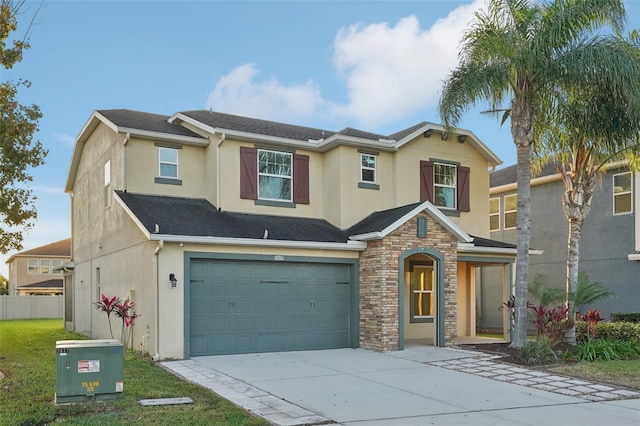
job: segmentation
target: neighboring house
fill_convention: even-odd
[[[8,295],[63,295],[63,271],[58,268],[70,261],[71,257],[71,239],[66,239],[12,255],[6,262],[9,268]]]
[[[640,308],[640,221],[636,211],[640,203],[637,189],[640,182],[640,177],[634,174],[621,164],[613,164],[607,168],[595,190],[590,211],[584,225],[580,249],[580,270],[587,272],[591,281],[598,281],[616,294],[615,298],[599,301],[582,309],[599,309],[606,319],[613,312],[638,312]],[[568,229],[568,223],[562,207],[563,183],[555,165],[550,164],[545,167],[540,174],[531,180],[531,247],[543,250],[543,254],[531,257],[529,275],[531,284],[538,273],[544,275],[548,284],[566,289]],[[516,165],[491,172],[490,210],[491,237],[510,242],[516,242]],[[499,317],[492,321],[499,324]]]
[[[92,305],[101,295],[116,295],[134,301],[139,317],[134,327],[134,345],[160,358],[218,354],[352,347],[361,347],[384,351],[402,349],[408,340],[439,346],[453,346],[460,337],[475,336],[475,300],[481,268],[496,265],[503,272],[497,284],[508,298],[516,247],[489,239],[489,169],[501,162],[473,133],[463,130],[445,140],[439,125],[424,122],[391,135],[380,135],[349,128],[336,132],[206,111],[189,111],[167,116],[127,110],[101,110],[93,113],[77,137],[66,187],[72,204],[73,276],[66,291],[72,302],[67,304],[66,327],[100,339],[109,335],[106,317]]]

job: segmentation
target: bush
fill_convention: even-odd
[[[554,351],[547,337],[540,337],[535,340],[531,340],[527,341],[520,351],[520,356],[525,363],[530,364],[543,364],[556,361],[558,360],[557,354]]]
[[[625,313],[620,312],[616,313],[612,313],[610,314],[610,318],[612,322],[623,322],[640,323],[640,312],[638,313]]]
[[[596,328],[595,339],[599,339],[618,340],[622,341],[629,340],[640,340],[640,323],[622,322],[600,322]],[[585,341],[589,339],[588,326],[584,321],[576,321],[576,341]]]
[[[635,359],[640,357],[640,341],[634,339],[625,341],[615,340],[606,340],[602,339],[592,340],[588,340],[577,343],[577,351],[575,355],[579,361],[601,361],[622,360]]]

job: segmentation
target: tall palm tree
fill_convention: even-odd
[[[523,347],[526,341],[528,273],[530,241],[530,184],[532,147],[535,141],[537,123],[554,109],[553,96],[558,85],[579,87],[583,85],[607,87],[616,94],[638,89],[638,82],[632,82],[627,79],[618,53],[595,32],[603,28],[622,31],[627,15],[621,0],[554,0],[544,4],[534,0],[490,0],[488,10],[477,12],[470,27],[463,36],[458,67],[451,72],[444,84],[439,106],[440,115],[446,128],[454,128],[469,106],[488,101],[492,111],[504,111],[502,122],[510,119],[512,137],[517,151],[517,248],[515,294],[515,324],[512,336],[512,347]]]
[[[570,86],[561,88],[556,98],[556,113],[546,117],[552,121],[542,128],[540,142],[534,149],[534,170],[538,170],[549,161],[556,162],[564,185],[562,201],[564,213],[568,221],[566,304],[574,322],[577,305],[574,299],[579,279],[580,242],[584,223],[589,213],[596,185],[604,169],[614,162],[619,162],[633,171],[640,167],[640,91],[610,94],[608,87],[580,87]],[[629,54],[624,65],[628,76],[640,81],[640,50],[637,34],[633,34],[628,41],[617,36],[608,37],[611,45],[621,52],[627,50]],[[575,343],[575,324],[567,335],[567,342]]]

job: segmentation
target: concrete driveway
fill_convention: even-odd
[[[418,347],[403,351],[382,353],[358,349],[348,349],[201,357],[189,360],[162,362],[164,367],[187,380],[200,384],[277,425],[303,425],[322,424],[367,425],[534,425],[575,424],[586,425],[640,425],[640,392],[559,376],[502,363],[495,359],[475,352],[429,347]]]

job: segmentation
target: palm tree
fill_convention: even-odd
[[[526,341],[528,272],[530,241],[530,182],[532,149],[539,124],[546,115],[554,112],[553,98],[558,86],[565,87],[597,86],[609,88],[615,94],[638,89],[638,82],[632,82],[627,79],[616,50],[595,32],[606,27],[620,33],[626,20],[626,13],[621,0],[554,0],[548,3],[541,3],[534,0],[490,0],[488,10],[477,12],[471,25],[463,37],[459,65],[453,70],[444,83],[439,109],[443,123],[448,130],[455,127],[469,106],[488,101],[492,111],[504,111],[502,122],[510,119],[512,137],[517,151],[517,248],[515,294],[515,324],[512,336],[512,347],[523,347]]]
[[[571,87],[563,87],[556,98],[557,113],[548,117],[551,121],[541,133],[541,143],[535,147],[534,169],[539,170],[549,161],[556,162],[564,185],[563,208],[569,227],[567,253],[566,304],[575,323],[576,303],[572,295],[576,294],[579,277],[580,244],[584,223],[589,213],[596,185],[605,168],[616,161],[634,170],[638,170],[640,155],[640,91],[610,94],[607,87]],[[629,54],[623,66],[630,78],[640,80],[640,47],[636,44],[638,40],[637,34],[633,34],[629,41],[616,36],[608,37],[612,45],[617,45],[616,49],[621,52],[628,50]],[[567,343],[576,344],[574,325],[567,335]]]

